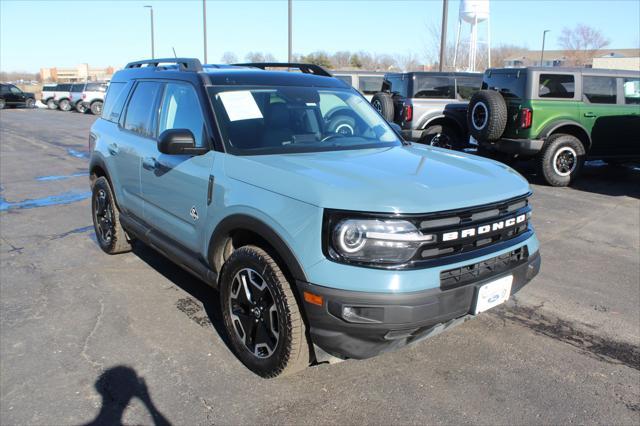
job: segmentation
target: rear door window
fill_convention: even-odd
[[[376,77],[378,76],[360,76],[359,81],[358,88],[360,92],[364,94],[368,94],[372,95],[381,91],[382,88],[383,78],[382,76]]]
[[[466,100],[470,100],[473,95],[478,91],[479,91],[482,84],[482,75],[477,77],[456,77],[456,91],[458,96],[462,99]]]
[[[408,79],[404,78],[400,75],[393,75],[395,76],[390,76],[386,78],[386,82],[385,86],[388,86],[389,92],[397,94],[403,97],[408,97]]]
[[[416,76],[414,80],[414,91],[413,98],[451,99],[452,99],[454,94],[454,83],[453,78],[447,77]]]
[[[550,98],[571,99],[574,97],[575,89],[575,80],[574,75],[568,74],[540,74],[539,79],[539,97],[544,98]]]
[[[107,84],[103,83],[87,83],[85,90],[85,91],[100,92],[105,92],[107,88]]]
[[[157,109],[156,107],[158,98],[162,88],[162,84],[154,81],[142,81],[137,84],[128,104],[124,124],[125,129],[138,134],[143,137],[152,138],[156,137]]]
[[[640,78],[625,78],[623,81],[623,91],[625,104],[640,104]]]
[[[614,77],[592,76],[583,76],[583,94],[586,101],[597,104],[616,104],[617,100],[617,79]]]

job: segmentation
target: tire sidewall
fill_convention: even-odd
[[[444,149],[459,150],[462,148],[462,143],[461,138],[458,132],[451,127],[447,125],[433,125],[427,127],[423,136],[420,142],[427,145],[442,148]],[[434,145],[434,139],[438,134],[445,135],[448,137],[450,143],[450,147],[445,147],[439,144]]]
[[[55,103],[52,99],[51,99],[47,101],[47,106],[50,110],[54,110],[58,108],[57,107]]]
[[[90,107],[91,112],[95,115],[101,115],[102,109],[102,102],[97,101],[93,103],[92,103]]]
[[[99,235],[98,232],[98,228],[96,220],[95,203],[94,201],[99,191],[104,190],[107,194],[109,202],[114,213],[114,221],[116,220],[115,215],[116,208],[112,191],[108,182],[103,176],[97,179],[92,188],[91,205],[92,220],[94,225],[94,231],[98,244],[102,250],[108,253],[112,252],[116,241],[115,230],[109,243],[105,243]]]
[[[25,102],[25,107],[29,109],[32,109],[35,105],[35,100],[31,98],[28,98]]]
[[[220,284],[220,293],[223,321],[233,349],[243,364],[260,376],[267,377],[275,375],[286,366],[291,351],[291,329],[289,309],[286,302],[286,298],[281,285],[288,285],[279,281],[276,273],[264,258],[265,253],[250,246],[245,246],[234,251],[223,267]],[[273,296],[278,315],[279,339],[276,348],[271,356],[267,358],[259,358],[249,351],[236,334],[229,311],[229,298],[233,278],[243,268],[251,268],[261,274]]]
[[[58,105],[60,110],[65,112],[70,110],[70,103],[68,100],[64,99],[65,100],[60,101]]]
[[[571,135],[553,135],[546,146],[540,159],[540,167],[542,176],[547,183],[553,186],[567,186],[574,182],[577,177],[580,173],[584,164],[585,158],[585,149],[579,139]],[[554,164],[557,156],[563,150],[573,152],[577,155],[575,167],[569,175],[562,175],[558,173]]]
[[[356,120],[351,117],[343,115],[339,115],[332,118],[327,126],[328,132],[344,134],[346,136],[352,136],[356,134]],[[350,134],[340,133],[341,130],[349,130]]]

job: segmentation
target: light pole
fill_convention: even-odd
[[[543,66],[544,51],[545,47],[545,43],[546,33],[551,31],[549,30],[545,30],[543,31],[542,48],[541,53],[540,66]]]
[[[153,7],[149,5],[145,5],[144,8],[149,8],[150,12],[151,33],[151,51],[152,59],[156,58],[155,57],[154,42],[154,24]]]
[[[202,0],[203,14],[203,27],[204,47],[204,63],[206,64],[208,63],[207,56],[207,34],[206,13],[206,0]]]
[[[292,63],[292,0],[288,0],[288,63]]]
[[[448,6],[448,0],[443,0],[443,13],[442,17],[440,49],[439,66],[439,71],[442,72],[444,66],[446,45],[447,31]]]

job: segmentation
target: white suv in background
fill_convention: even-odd
[[[88,110],[95,115],[101,115],[105,94],[108,86],[108,82],[87,82],[84,90],[82,94],[82,102],[78,105],[85,110],[83,110],[76,108],[80,113]]]
[[[71,96],[72,83],[64,83],[62,84],[58,84],[55,89],[53,101],[57,108],[63,111],[70,111],[72,108],[70,96]],[[50,109],[52,107],[49,105]]]

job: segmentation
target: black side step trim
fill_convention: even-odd
[[[138,219],[121,212],[120,219],[124,228],[130,233],[172,261],[200,279],[213,288],[218,288],[217,278],[217,274],[206,265],[192,252],[178,243],[173,241],[149,227]]]

